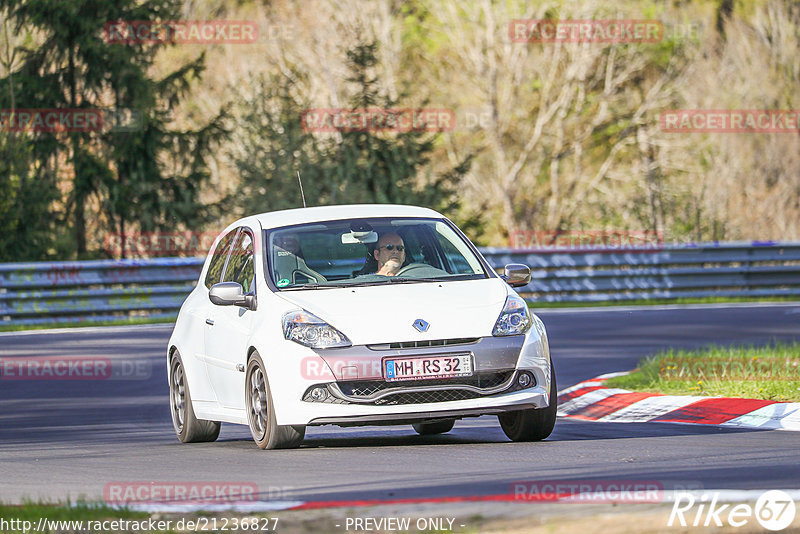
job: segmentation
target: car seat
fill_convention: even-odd
[[[285,238],[274,244],[274,269],[277,280],[287,279],[293,284],[298,284],[298,275],[314,282],[314,283],[327,282],[327,279],[321,274],[307,266],[306,262],[302,257],[299,242],[296,238]],[[307,283],[304,280],[300,283]]]

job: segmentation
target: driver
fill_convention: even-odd
[[[377,270],[375,274],[387,276],[395,276],[404,264],[406,257],[405,247],[402,239],[397,233],[388,233],[381,236],[373,253],[374,257],[377,262],[378,266]]]

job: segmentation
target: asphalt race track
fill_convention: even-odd
[[[133,365],[126,379],[92,380],[0,380],[0,502],[18,502],[25,498],[102,500],[105,484],[130,481],[236,481],[257,483],[263,499],[314,500],[389,499],[508,493],[514,481],[547,480],[639,480],[700,489],[800,488],[800,432],[744,430],[667,423],[613,424],[560,419],[552,436],[546,442],[521,444],[508,442],[495,417],[461,420],[447,436],[419,437],[410,426],[353,428],[309,427],[304,445],[300,450],[259,451],[244,426],[225,425],[217,443],[185,445],[178,443],[170,422],[164,353],[171,325],[0,334],[0,357],[101,357]],[[765,344],[773,340],[800,340],[800,304],[787,304],[593,311],[553,310],[539,312],[547,326],[560,389],[603,373],[631,369],[640,358],[666,347],[697,347],[709,344]]]

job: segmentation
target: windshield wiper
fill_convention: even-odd
[[[462,274],[443,277],[433,277],[411,278],[401,276],[399,277],[391,277],[385,276],[378,280],[371,280],[359,282],[349,282],[310,283],[302,285],[280,288],[282,291],[315,289],[361,287],[383,285],[390,283],[398,284],[409,283],[444,282],[449,281],[470,279],[482,275],[470,274]]]
[[[406,283],[429,282],[439,282],[444,281],[441,277],[435,278],[407,278],[402,276],[400,277],[390,277],[389,280],[390,283]]]
[[[335,283],[312,283],[296,286],[281,288],[283,290],[292,290],[315,289],[338,288],[363,287],[365,286],[380,285],[386,282],[382,280],[373,280],[369,281],[350,283],[343,282]]]
[[[347,287],[350,285],[340,284],[334,284],[312,283],[302,285],[280,288],[280,289],[285,291],[290,290],[316,289],[337,288]]]
[[[445,282],[449,281],[470,279],[476,276],[475,274],[465,274],[461,275],[457,275],[440,277],[407,278],[402,276],[398,277],[390,277],[389,280],[392,283],[403,283],[426,282]]]

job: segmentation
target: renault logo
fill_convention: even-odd
[[[419,331],[420,332],[426,332],[429,328],[429,323],[422,319],[416,319],[413,323],[413,327]]]

